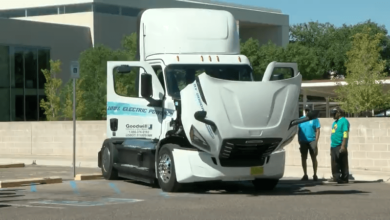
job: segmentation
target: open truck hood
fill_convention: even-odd
[[[187,138],[192,144],[202,150],[210,153],[221,158],[227,152],[228,154],[229,145],[235,144],[243,146],[252,144],[262,144],[273,147],[267,148],[270,153],[291,138],[296,134],[296,127],[290,128],[290,124],[292,120],[299,118],[299,110],[298,106],[302,75],[298,74],[295,77],[283,80],[271,81],[248,82],[223,80],[211,77],[203,72],[196,80],[181,91],[182,121]],[[207,124],[196,119],[195,115],[201,118],[206,111],[206,120],[212,122]]]

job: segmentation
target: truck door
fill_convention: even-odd
[[[163,113],[162,102],[164,95],[164,90],[152,67],[147,62],[133,62],[111,61],[107,63],[107,138],[131,138],[152,139],[159,138],[161,133],[161,123],[164,115]],[[153,99],[157,101],[152,103],[141,96],[141,90],[140,75],[145,72],[152,76]]]

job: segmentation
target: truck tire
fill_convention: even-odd
[[[108,141],[106,141],[102,150],[102,164],[101,168],[103,176],[106,180],[118,180],[118,171],[113,167],[114,161],[114,145]]]
[[[173,144],[164,144],[161,149],[158,153],[157,170],[158,182],[161,188],[164,192],[178,192],[181,188],[181,184],[177,182],[175,170],[175,166],[173,157],[172,152],[173,149],[177,147],[177,145]]]
[[[279,181],[279,179],[256,179],[252,181],[252,182],[254,186],[257,190],[273,190],[275,188]]]

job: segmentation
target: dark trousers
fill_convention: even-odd
[[[334,181],[342,180],[340,181],[348,181],[349,174],[348,157],[348,151],[344,152],[345,153],[340,153],[341,146],[337,146],[339,147],[331,147],[331,167]]]

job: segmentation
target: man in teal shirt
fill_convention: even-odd
[[[313,176],[313,180],[316,181],[318,180],[317,173],[317,168],[318,142],[320,134],[320,123],[318,119],[315,119],[302,123],[298,125],[298,139],[300,146],[301,158],[302,166],[304,173],[302,180],[304,181],[308,180],[307,169],[307,160],[308,152],[310,152],[311,159],[312,159],[314,175]],[[306,104],[305,109],[306,116],[310,111],[310,107]]]
[[[350,126],[349,122],[344,116],[344,112],[341,108],[337,107],[330,112],[335,120],[332,125],[331,142],[331,166],[332,168],[333,180],[339,183],[348,183],[349,172],[348,161],[348,149],[347,151]]]

